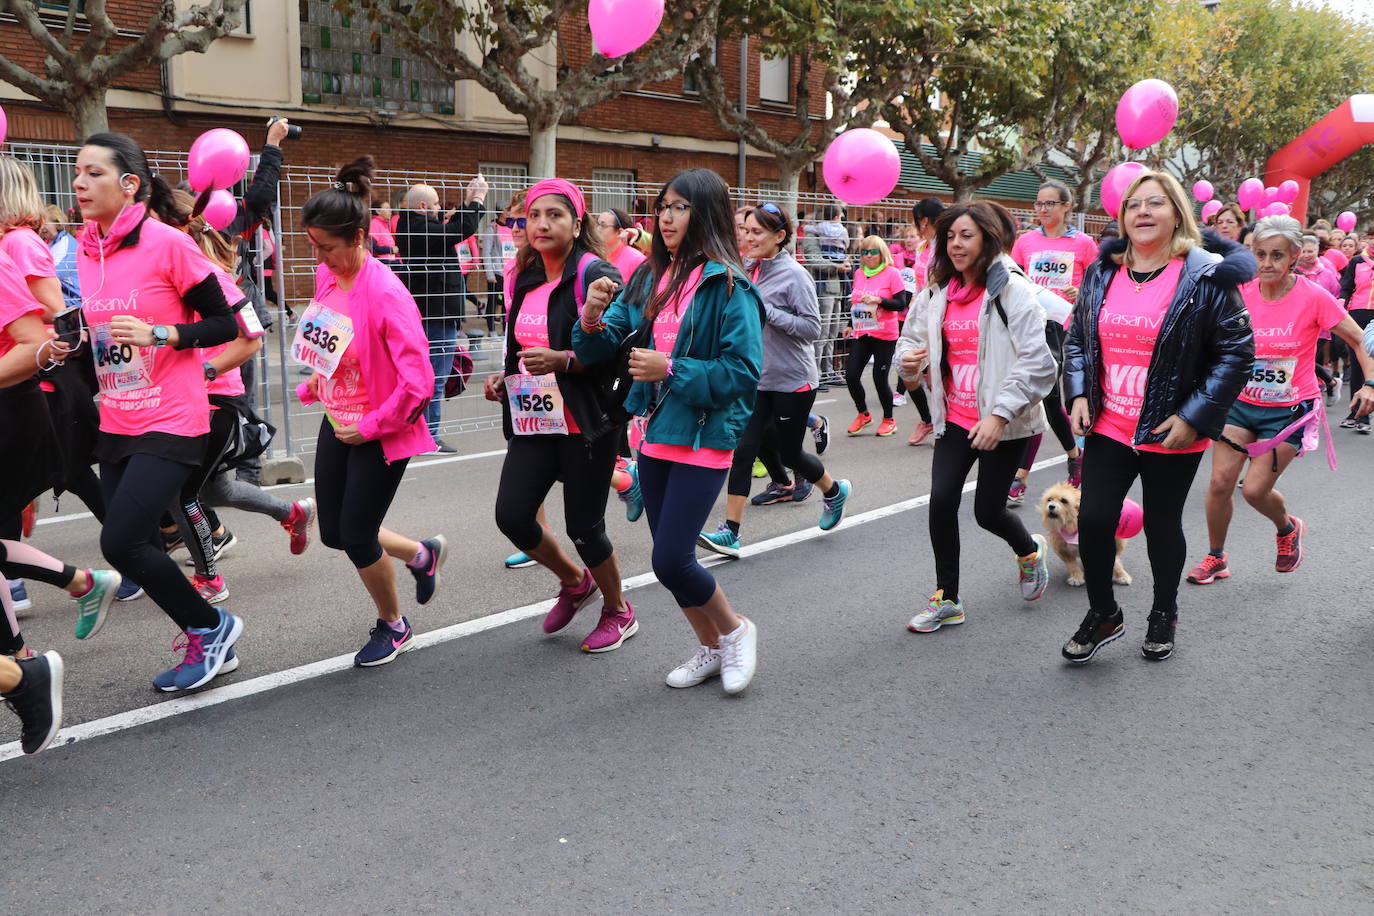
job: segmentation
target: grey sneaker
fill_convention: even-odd
[[[944,599],[943,590],[937,590],[926,607],[912,618],[908,625],[910,631],[920,633],[933,632],[946,625],[958,625],[965,622],[964,610],[961,600],[952,601]]]
[[[1042,596],[1047,587],[1049,578],[1047,556],[1049,548],[1044,537],[1039,533],[1032,535],[1037,547],[1036,553],[1028,558],[1017,557],[1022,597],[1026,601],[1035,601]]]

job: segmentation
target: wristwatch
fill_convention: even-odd
[[[154,340],[153,346],[161,348],[167,345],[169,341],[169,328],[164,325],[155,325],[151,328]]]
[[[206,361],[203,365],[205,380],[208,382],[213,381],[218,377],[218,372],[211,362]]]

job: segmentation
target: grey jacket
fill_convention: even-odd
[[[1009,257],[1003,255],[988,271],[985,302],[979,318],[977,399],[980,416],[997,415],[1009,421],[1003,433],[1003,440],[1021,439],[1044,431],[1046,424],[1042,401],[1057,380],[1058,368],[1045,337],[1045,312],[1038,299],[1038,289]],[[935,368],[926,374],[932,419],[937,437],[945,431],[945,398],[943,388],[943,326],[947,301],[945,287],[930,285],[915,297],[895,350],[894,360],[899,366],[902,355],[912,350],[925,349],[928,356],[915,376],[902,375],[909,385],[916,384],[927,367]],[[1007,316],[1004,324],[993,302],[999,300]]]
[[[763,367],[758,389],[766,391],[793,392],[805,385],[817,386],[819,378],[812,344],[822,333],[815,281],[785,248],[768,260],[745,260],[746,271],[751,274],[758,266],[758,275],[754,282],[764,304],[767,319],[763,329]]]
[[[818,279],[826,280],[835,279],[845,272],[846,251],[848,244],[848,237],[842,225],[835,223],[814,223],[806,226],[801,240],[803,252],[808,267]]]

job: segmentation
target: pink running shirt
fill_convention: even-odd
[[[357,425],[371,408],[364,377],[354,344],[350,342],[341,359],[338,367],[330,379],[319,374],[318,394],[326,412],[336,426]],[[320,302],[325,307],[345,317],[352,318],[347,292],[336,286]]]
[[[1065,288],[1081,286],[1085,269],[1097,256],[1097,246],[1090,236],[1073,229],[1056,238],[1049,238],[1040,227],[1021,234],[1014,244],[1011,255],[1014,261],[1023,268],[1033,283],[1052,289],[1060,296],[1067,299]]]
[[[890,265],[872,277],[867,277],[861,267],[854,273],[851,299],[852,309],[858,309],[861,298],[865,295],[872,294],[884,299],[895,298],[906,290],[905,282],[900,271]],[[880,340],[896,340],[899,335],[899,322],[900,310],[892,311],[879,308],[870,311],[876,317],[877,329],[861,329],[857,326],[864,321],[861,313],[855,316],[854,337],[872,336]]]
[[[6,231],[0,238],[0,249],[11,257],[25,279],[56,277],[55,261],[48,246],[34,230],[26,227],[17,227]]]
[[[0,356],[4,355],[14,348],[15,342],[8,332],[8,326],[21,317],[31,314],[44,314],[44,307],[29,292],[22,271],[4,251],[0,248]]]
[[[534,347],[549,348],[548,316],[549,300],[557,282],[547,282],[526,292],[522,302],[521,308],[513,329],[516,342],[522,348]],[[568,433],[572,434],[581,432],[565,402],[563,412]],[[521,360],[519,366],[520,372],[526,372]]]
[[[1345,312],[1333,295],[1303,277],[1295,277],[1294,287],[1281,300],[1269,301],[1262,296],[1258,278],[1240,286],[1241,294],[1250,315],[1255,341],[1255,360],[1249,380],[1238,399],[1257,406],[1289,406],[1319,397],[1320,387],[1315,371],[1315,351],[1319,333],[1335,326],[1345,318]]]
[[[633,273],[646,259],[645,255],[631,246],[623,245],[616,253],[609,258],[610,262],[619,272],[623,282],[628,282]]]
[[[944,376],[946,420],[971,431],[981,418],[977,401],[979,326],[979,316],[985,301],[985,292],[976,295],[966,304],[947,303],[943,324],[944,354],[950,370]]]

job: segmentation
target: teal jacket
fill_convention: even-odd
[[[752,413],[762,366],[763,302],[755,288],[743,275],[717,262],[708,261],[671,355],[674,373],[661,383],[635,382],[627,396],[624,409],[636,416],[650,416],[644,441],[697,448],[734,449]],[[588,367],[617,358],[623,341],[643,320],[642,303],[627,301],[627,284],[604,313],[605,330],[586,334],[579,321],[573,325],[572,342],[578,360]],[[655,405],[655,387],[661,390]]]

